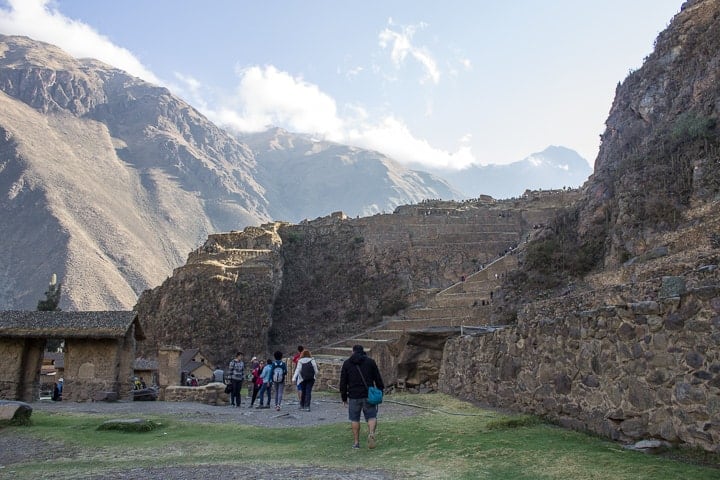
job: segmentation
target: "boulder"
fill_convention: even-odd
[[[0,423],[25,424],[29,422],[32,411],[32,406],[27,403],[19,401],[0,400]]]

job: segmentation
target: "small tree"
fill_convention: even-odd
[[[57,276],[53,273],[49,284],[48,289],[45,293],[46,299],[38,301],[37,310],[40,311],[60,311],[59,304],[61,292],[61,283],[57,283]]]

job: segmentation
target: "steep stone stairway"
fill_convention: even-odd
[[[394,316],[385,318],[381,324],[364,332],[320,348],[312,353],[324,370],[328,369],[333,372],[322,375],[326,378],[339,378],[339,369],[343,361],[351,355],[353,345],[360,343],[371,356],[374,348],[400,338],[404,332],[439,327],[483,326],[488,324],[492,295],[500,286],[505,275],[517,266],[517,256],[511,251],[471,275],[434,295],[423,305],[418,305],[408,308]]]

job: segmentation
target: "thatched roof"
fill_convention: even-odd
[[[133,311],[59,311],[55,312],[39,311],[0,311],[0,337],[13,337],[36,338],[40,337],[61,338],[121,338],[125,336],[130,327],[134,325],[134,336],[136,340],[144,340],[145,336],[137,317],[137,313]]]

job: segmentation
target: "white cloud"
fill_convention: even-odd
[[[109,39],[82,22],[67,18],[50,6],[50,0],[7,0],[9,9],[0,8],[0,32],[9,35],[22,35],[30,37],[36,40],[44,41],[58,46],[77,58],[89,57],[98,59],[113,66],[124,70],[149,82],[160,84],[160,80],[147,68],[128,50],[114,45]]]
[[[440,72],[436,62],[432,55],[426,48],[413,45],[412,38],[418,26],[406,26],[399,32],[386,28],[379,34],[379,46],[384,49],[390,48],[390,57],[395,67],[399,69],[404,63],[408,55],[419,62],[426,72],[426,76],[420,81],[423,82],[429,79],[433,84],[438,84],[440,79]],[[391,18],[388,23],[390,27],[394,26]],[[427,24],[420,24],[419,27],[425,27]]]
[[[176,84],[170,87],[184,96],[216,123],[231,126],[242,131],[261,131],[273,124],[293,131],[319,135],[330,140],[379,151],[401,162],[441,168],[462,168],[477,161],[464,141],[454,153],[433,147],[426,140],[415,137],[403,121],[391,115],[374,120],[362,105],[344,105],[344,116],[339,115],[335,100],[318,87],[273,66],[254,66],[238,70],[239,82],[236,92],[231,97],[220,100],[208,100],[213,94],[212,90],[189,74],[175,73]],[[6,0],[7,9],[0,7],[0,32],[10,35],[23,35],[56,45],[76,57],[90,57],[98,59],[153,83],[164,84],[127,49],[116,46],[107,38],[86,24],[66,17],[53,7],[50,0]],[[440,74],[434,59],[425,49],[414,46],[411,41],[416,28],[424,28],[424,23],[414,27],[406,27],[400,33],[387,29],[381,35],[381,41],[392,48],[391,57],[398,67],[409,57],[421,63],[431,81],[438,83]],[[349,70],[348,75],[358,74],[361,70]]]
[[[262,67],[255,66],[239,70],[240,80],[235,99],[230,101],[225,108],[215,112],[206,112],[210,118],[221,124],[229,125],[241,131],[262,131],[271,125],[280,126],[289,130],[321,136],[326,139],[382,152],[400,162],[442,168],[462,168],[477,162],[467,145],[459,146],[457,152],[448,152],[431,146],[426,140],[415,138],[405,123],[393,116],[373,120],[362,106],[348,105],[343,109],[347,114],[341,117],[337,111],[336,102],[316,86],[271,66]]]
[[[342,123],[338,116],[335,100],[321,91],[317,86],[304,81],[301,77],[295,77],[272,66],[263,67],[254,66],[238,70],[240,81],[234,103],[228,107],[233,113],[226,111],[222,114],[232,126],[244,131],[261,131],[269,125],[280,125],[293,131],[313,133],[318,132],[330,135],[337,134]]]
[[[459,146],[456,152],[450,152],[431,146],[426,140],[416,138],[411,132],[405,123],[395,117],[389,116],[374,124],[363,124],[350,129],[346,133],[344,141],[350,144],[379,151],[402,163],[420,165],[437,168],[461,169],[478,162],[468,146]]]

